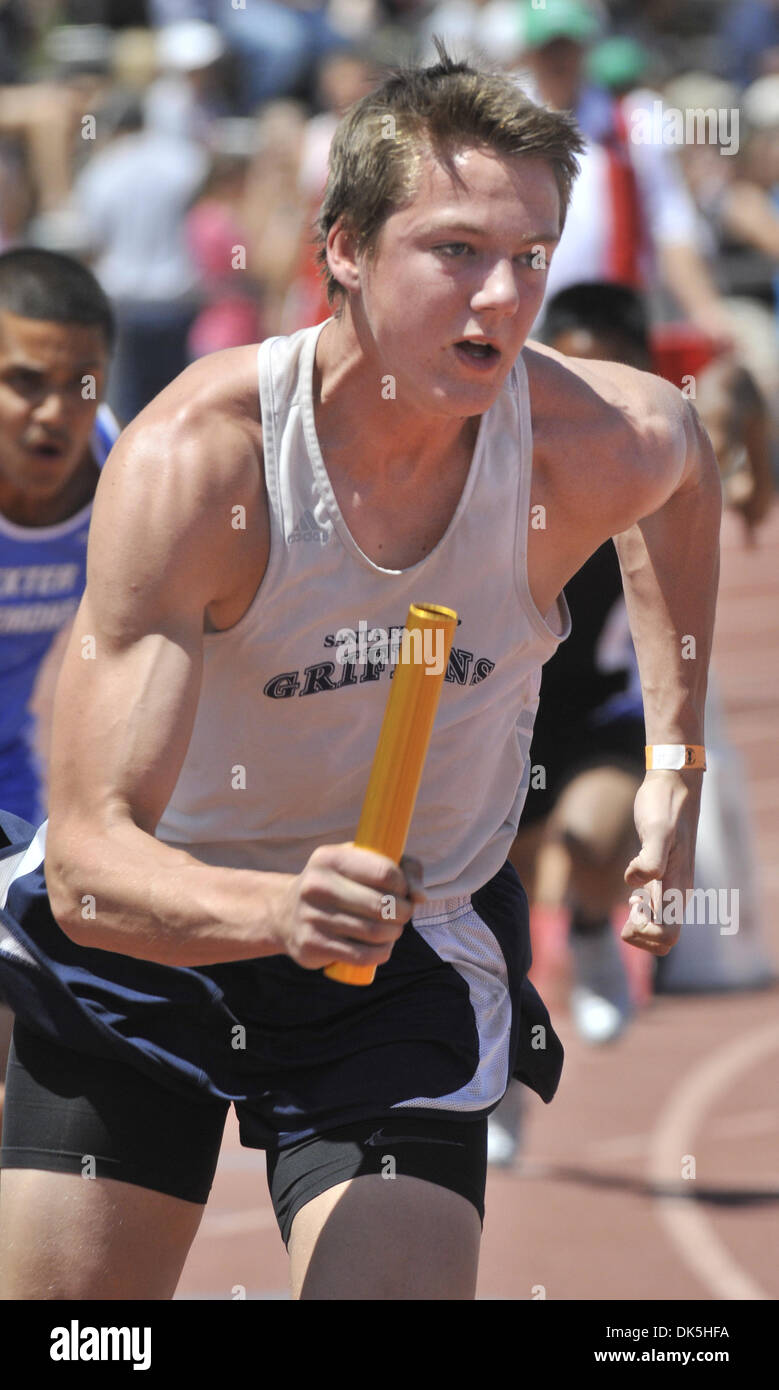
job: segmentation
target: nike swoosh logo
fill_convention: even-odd
[[[402,1143],[439,1144],[447,1146],[464,1147],[464,1142],[414,1135],[386,1135],[381,1129],[372,1134],[364,1143],[364,1147],[378,1147]]]

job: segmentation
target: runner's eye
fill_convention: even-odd
[[[29,369],[17,368],[8,373],[6,380],[12,389],[22,394],[28,394],[37,390],[41,387],[42,379],[39,373]]]
[[[472,249],[467,243],[444,243],[434,249],[439,253],[452,258],[461,256],[465,253],[469,253]]]

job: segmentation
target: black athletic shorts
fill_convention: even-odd
[[[520,832],[547,817],[566,786],[579,775],[596,767],[609,766],[620,768],[642,779],[645,773],[645,725],[642,717],[625,716],[599,724],[593,723],[565,724],[558,718],[536,721],[529,759],[531,767],[529,787],[519,826]]]
[[[292,1213],[318,1192],[358,1173],[394,1170],[458,1190],[483,1211],[485,1120],[501,1099],[513,1075],[549,1102],[556,1092],[564,1053],[542,1000],[527,977],[531,961],[527,897],[509,863],[471,896],[425,902],[418,908],[371,985],[355,989],[280,955],[202,968],[173,968],[73,943],[51,915],[43,870],[43,832],[0,812],[0,873],[8,883],[5,906],[0,892],[0,979],[20,1024],[8,1089],[4,1163],[82,1172],[85,1153],[94,1156],[96,1174],[113,1175],[201,1204],[209,1193],[228,1107],[234,1103],[243,1145],[268,1151],[272,1190],[283,1231],[288,1232]]]
[[[206,1203],[214,1177],[229,1103],[177,1096],[128,1064],[86,1056],[45,1039],[16,1020],[8,1070],[6,1114],[3,1132],[2,1167],[45,1170],[119,1180],[198,1204]],[[287,1244],[295,1215],[306,1203],[335,1184],[365,1174],[380,1174],[389,1181],[405,1174],[457,1191],[473,1204],[483,1222],[486,1173],[486,1123],[398,1113],[346,1126],[282,1149],[267,1148],[267,1180],[282,1238]],[[244,1147],[266,1147],[263,1136],[253,1135],[251,1114],[240,1114],[240,1134]]]

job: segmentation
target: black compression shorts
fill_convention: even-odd
[[[2,1167],[43,1170],[115,1179],[199,1204],[206,1203],[215,1174],[229,1103],[177,1095],[126,1063],[85,1056],[44,1039],[17,1020],[8,1068],[6,1118],[3,1133]],[[397,1114],[365,1120],[267,1153],[268,1184],[282,1238],[287,1244],[295,1215],[307,1202],[337,1183],[365,1174],[417,1177],[459,1193],[473,1204],[483,1222],[486,1173],[486,1120],[443,1119],[439,1114]],[[252,1133],[251,1115],[241,1115],[241,1143],[247,1147],[266,1147],[263,1136]]]
[[[548,816],[565,788],[574,778],[597,767],[617,767],[642,779],[645,773],[645,730],[643,718],[621,717],[598,725],[568,724],[550,719],[537,721],[530,753],[530,783],[519,826],[520,832]]]

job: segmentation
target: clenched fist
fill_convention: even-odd
[[[304,968],[315,970],[339,961],[361,966],[378,966],[388,961],[393,947],[413,913],[415,904],[424,900],[421,864],[406,856],[399,866],[387,857],[348,842],[320,847],[313,852],[302,872],[292,880],[285,895],[274,934],[281,950]]]

